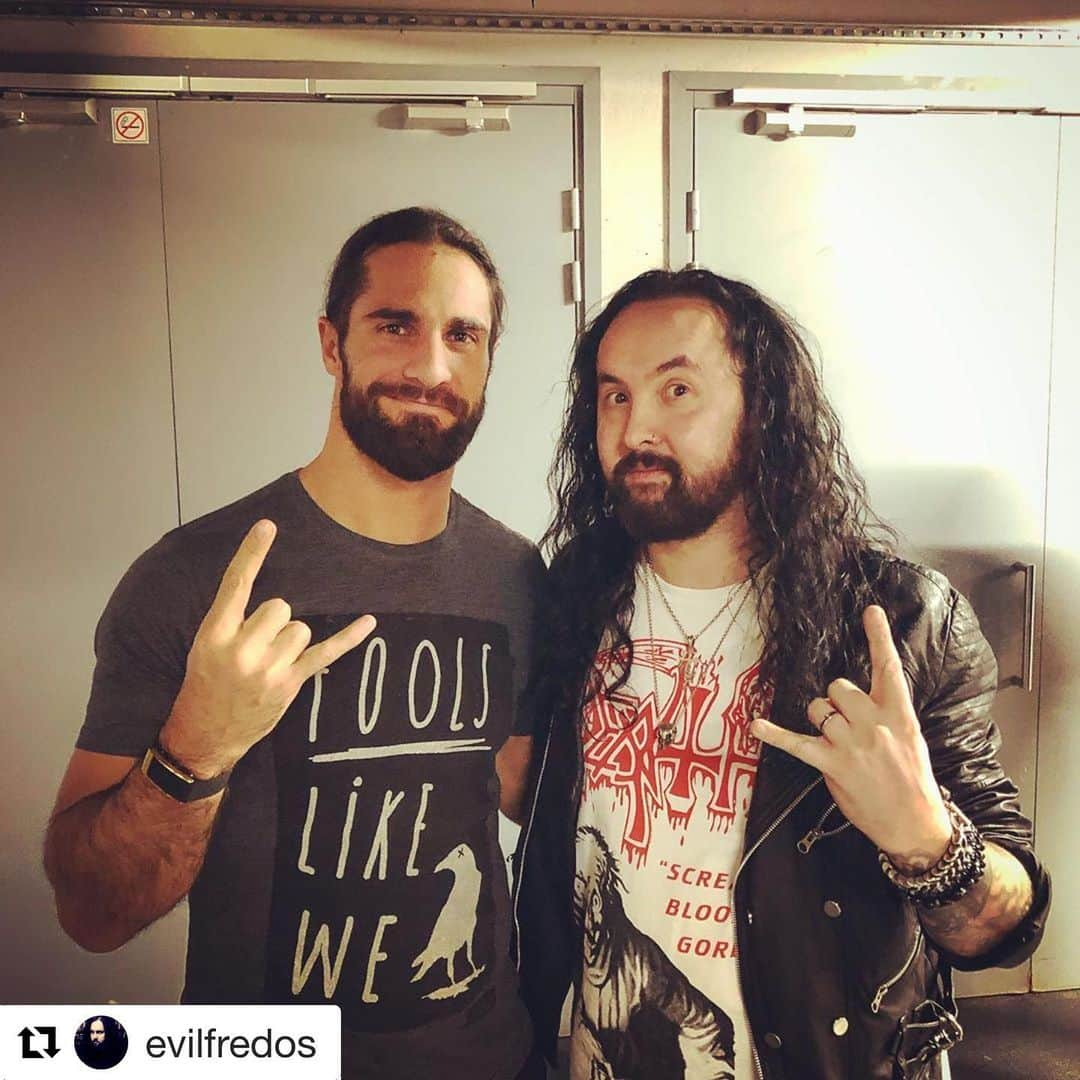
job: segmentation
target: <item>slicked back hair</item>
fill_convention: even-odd
[[[409,207],[377,216],[358,228],[344,243],[335,261],[328,283],[325,306],[325,315],[337,331],[340,344],[345,342],[351,308],[367,284],[367,257],[376,250],[399,243],[436,243],[459,250],[471,258],[485,275],[491,296],[491,326],[488,344],[491,359],[504,326],[506,303],[503,288],[493,261],[484,244],[462,224],[438,209],[419,207]]]

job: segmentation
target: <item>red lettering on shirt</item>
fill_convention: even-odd
[[[738,812],[740,798],[750,798],[760,752],[760,743],[750,734],[749,725],[754,716],[768,716],[772,691],[760,683],[758,663],[739,674],[730,700],[721,715],[718,744],[706,747],[701,740],[701,729],[719,694],[718,664],[694,664],[688,676],[680,662],[686,654],[686,643],[658,640],[634,642],[634,665],[664,673],[675,686],[662,708],[650,689],[643,702],[628,683],[610,697],[597,694],[584,710],[585,778],[586,791],[611,787],[627,807],[621,850],[635,865],[642,866],[648,854],[654,821],[664,811],[673,825],[684,825],[699,804],[704,803],[712,828],[728,828]],[[672,744],[663,748],[656,742],[656,727],[674,721],[678,732]],[[597,655],[596,668],[601,677],[611,670],[616,657],[610,649]],[[667,876],[674,878],[678,869],[687,885],[686,871],[694,868],[675,868]]]

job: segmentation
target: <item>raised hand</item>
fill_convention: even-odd
[[[293,620],[290,607],[283,599],[267,599],[246,619],[245,614],[255,580],[275,537],[277,527],[269,520],[260,520],[249,531],[225,571],[215,597],[196,634],[188,656],[184,681],[159,738],[165,751],[200,777],[212,777],[233,766],[252,746],[274,728],[307,679],[362,642],[375,627],[375,618],[366,614],[321,643],[311,646],[311,630],[305,623]]]
[[[951,837],[950,821],[932,771],[928,748],[922,734],[884,610],[870,605],[862,616],[871,659],[871,687],[868,695],[847,679],[837,679],[828,686],[826,698],[813,699],[808,708],[809,719],[818,736],[794,733],[762,719],[755,719],[750,731],[762,741],[783,750],[820,771],[840,811],[879,848],[889,854],[897,865],[916,873],[934,864],[944,854]]]

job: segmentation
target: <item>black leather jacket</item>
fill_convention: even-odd
[[[889,616],[937,778],[986,837],[1016,855],[1032,876],[1036,898],[1031,912],[1007,939],[986,954],[971,960],[949,955],[926,938],[914,906],[888,883],[878,865],[874,845],[840,815],[819,772],[781,752],[765,746],[748,815],[743,863],[736,878],[735,905],[741,981],[760,1072],[767,1080],[929,1080],[940,1076],[940,1053],[959,1038],[949,968],[973,970],[1021,963],[1040,941],[1050,900],[1050,880],[1032,852],[1032,825],[1019,811],[1016,789],[994,757],[1001,738],[989,714],[996,685],[996,663],[969,604],[939,573],[890,557],[876,589]],[[562,1000],[581,963],[580,935],[572,911],[577,793],[577,717],[557,716],[539,747],[533,799],[516,855],[515,925],[522,992],[533,1017],[539,1046],[553,1062]],[[864,656],[862,669],[849,677],[867,688],[870,661]]]

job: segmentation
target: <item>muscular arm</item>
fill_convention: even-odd
[[[54,888],[60,925],[83,947],[98,952],[116,949],[186,896],[200,869],[223,794],[181,804],[159,790],[135,766],[134,758],[76,750],[61,788],[46,837],[45,868]],[[170,757],[202,780],[230,770],[254,744],[271,732],[305,681],[364,640],[376,624],[370,616],[361,617],[323,642],[311,646],[311,628],[292,620],[290,606],[280,597],[265,601],[245,618],[255,578],[273,541],[276,527],[264,520],[253,525],[226,570],[214,600],[198,630],[188,655],[183,683],[157,738]]]
[[[183,805],[158,790],[135,766],[118,785],[85,795],[56,813],[48,826],[45,844],[45,870],[54,889],[59,923],[78,944],[94,953],[114,950],[165,913],[187,894],[199,871],[223,793]],[[77,756],[87,752],[77,750],[72,769],[85,773],[94,767],[120,769],[132,759],[118,758],[105,765]]]
[[[1018,926],[1033,904],[1033,886],[1027,870],[1013,855],[994,843],[986,842],[986,871],[963,897],[954,903],[935,909],[918,908],[920,919],[928,935],[936,944],[959,956],[972,957],[988,952]],[[925,872],[937,860],[931,852],[923,857],[916,856],[894,863],[906,874],[915,875]]]

